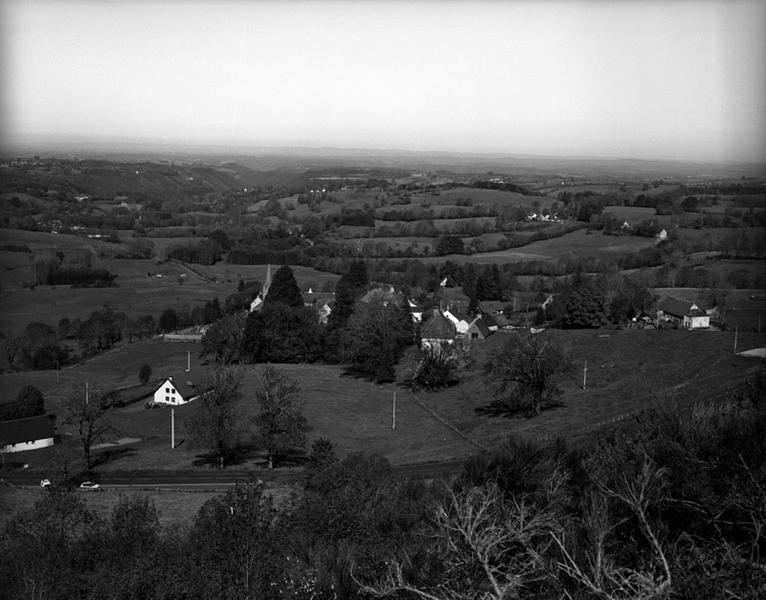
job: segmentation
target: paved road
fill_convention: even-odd
[[[106,472],[97,474],[93,479],[98,481],[103,487],[129,487],[174,488],[184,489],[225,487],[244,482],[252,478],[259,479],[268,484],[285,485],[302,481],[303,475],[302,471],[260,470],[232,470],[226,469],[219,471],[144,471]],[[462,471],[463,460],[451,461],[393,466],[394,474],[399,477],[428,479],[445,478]],[[24,486],[37,486],[45,474],[38,472],[15,471],[8,473],[0,473],[0,478],[12,484]]]

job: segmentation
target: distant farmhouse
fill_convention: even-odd
[[[198,370],[190,370],[180,374],[169,376],[155,391],[153,397],[154,404],[174,406],[184,405],[198,398],[208,390],[204,389],[204,384],[205,374]]]
[[[37,416],[0,422],[0,453],[10,453],[35,450],[54,445],[54,427],[50,417],[46,415]]]
[[[672,297],[665,297],[659,301],[657,306],[658,310],[658,318],[668,323],[688,329],[710,328],[710,315],[703,310],[695,303]]]

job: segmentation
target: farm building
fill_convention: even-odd
[[[492,315],[502,313],[504,309],[508,304],[507,302],[497,301],[488,301],[480,301],[478,305],[481,312],[488,315]]]
[[[458,334],[466,334],[470,326],[470,318],[462,313],[455,307],[443,311],[443,316],[447,318],[454,326]]]
[[[485,320],[485,318],[480,316],[476,318],[471,322],[465,335],[469,339],[473,340],[478,339],[485,339],[493,333],[490,329],[488,324]]]
[[[439,310],[434,309],[432,317],[426,322],[421,333],[421,347],[428,348],[453,344],[457,333],[455,326]]]
[[[309,291],[302,294],[304,306],[311,308],[315,311],[318,319],[321,324],[326,324],[334,306],[334,293],[330,292],[329,293],[315,292],[314,293],[310,287]]]
[[[407,299],[407,309],[411,316],[413,322],[418,323],[422,321],[422,317],[424,309],[417,303],[411,299]]]
[[[183,405],[196,399],[204,392],[203,387],[204,373],[194,370],[190,370],[180,374],[170,376],[158,387],[154,393],[153,398],[153,403],[175,406]]]
[[[666,297],[661,299],[657,306],[660,319],[678,326],[688,329],[708,328],[710,325],[710,316],[704,311],[699,308],[695,303],[683,300],[673,297]]]
[[[0,422],[0,453],[10,453],[34,450],[54,445],[54,427],[49,415],[36,416]]]
[[[470,298],[463,292],[462,288],[452,287],[441,287],[434,293],[433,298],[434,304],[438,305],[445,309],[454,308],[461,310],[466,310],[470,303]]]

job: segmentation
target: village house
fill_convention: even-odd
[[[332,292],[314,292],[310,287],[307,292],[302,293],[303,302],[306,307],[312,308],[315,312],[320,323],[326,324],[334,306],[335,300],[335,294]]]
[[[162,405],[177,406],[184,405],[200,397],[206,390],[204,390],[204,373],[196,370],[189,370],[180,374],[169,376],[155,391],[153,397],[153,403]]]
[[[0,422],[0,453],[11,453],[35,450],[54,445],[55,436],[53,423],[48,415],[37,416]]]
[[[452,307],[443,311],[443,316],[451,322],[455,328],[458,335],[462,335],[466,334],[470,326],[471,319],[456,308]]]
[[[457,331],[455,327],[438,309],[434,309],[432,316],[425,324],[421,332],[421,346],[423,349],[430,348],[436,348],[454,344],[457,335]]]
[[[474,340],[479,339],[483,340],[490,336],[493,332],[484,316],[480,316],[474,319],[473,319],[468,328],[465,337],[468,339]]]
[[[688,329],[693,329],[708,328],[710,325],[710,315],[700,309],[698,305],[692,302],[668,296],[663,298],[659,301],[657,306],[658,312],[658,319],[668,323]]]

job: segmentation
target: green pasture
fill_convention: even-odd
[[[95,242],[76,236],[14,230],[2,230],[4,244],[28,244],[34,253],[0,251],[0,329],[5,332],[17,332],[33,321],[42,321],[56,328],[61,318],[85,319],[95,310],[107,305],[116,311],[122,311],[132,318],[150,314],[156,318],[167,308],[193,308],[217,297],[221,300],[236,291],[239,281],[262,281],[268,265],[232,265],[222,262],[215,265],[185,265],[174,262],[161,262],[151,259],[120,259],[98,256],[101,247],[105,246],[113,252],[114,248],[104,242]],[[35,257],[47,251],[81,252],[92,250],[96,255],[96,264],[116,274],[117,287],[101,288],[72,288],[68,285],[24,287],[24,282],[32,279],[31,264]],[[331,287],[339,276],[307,267],[292,267],[301,289]],[[185,238],[156,238],[154,242],[171,245]],[[281,265],[272,265],[273,272]]]
[[[561,436],[577,438],[616,421],[625,419],[646,406],[679,404],[684,407],[697,400],[717,401],[726,397],[752,373],[763,368],[759,361],[733,355],[734,332],[666,330],[584,330],[547,332],[541,335],[557,337],[575,359],[573,372],[559,379],[563,392],[560,405],[532,419],[512,418],[490,406],[492,398],[487,388],[490,376],[483,372],[483,364],[509,338],[507,333],[498,333],[472,347],[473,366],[462,374],[462,384],[437,392],[415,394],[394,384],[379,385],[346,376],[341,366],[316,364],[278,365],[280,369],[300,383],[302,408],[312,429],[309,438],[330,438],[341,456],[354,451],[384,454],[395,465],[465,457],[484,448],[493,448],[513,434],[545,439]],[[145,409],[141,402],[109,411],[109,420],[115,428],[113,439],[132,437],[141,441],[107,450],[99,470],[213,468],[204,458],[205,450],[193,446],[185,422],[191,406],[175,409],[177,448],[170,449],[170,412],[167,408]],[[170,344],[152,343],[121,350],[88,366],[62,371],[66,381],[90,368],[101,375],[104,384],[110,379],[116,384],[133,378],[142,359],[152,364],[163,359],[172,366],[185,363],[185,354]],[[243,420],[245,432],[256,406],[253,400],[259,366],[247,366],[242,391],[248,414]],[[55,398],[66,385],[54,383],[55,373],[34,373],[24,380],[39,386],[56,410]],[[763,334],[738,332],[739,350],[766,344]],[[264,459],[256,452],[242,454],[236,462],[238,468],[261,467]],[[46,465],[45,450],[17,457],[40,469]],[[23,374],[2,376],[3,388],[14,389],[22,384]],[[587,387],[582,390],[582,372],[587,360]],[[392,422],[394,392],[396,396],[396,427]],[[68,426],[60,424],[60,432],[68,433]],[[124,370],[119,366],[124,352]]]
[[[653,246],[655,242],[653,239],[630,236],[608,236],[599,231],[590,233],[582,228],[559,237],[533,242],[524,246],[500,251],[482,252],[466,255],[451,255],[444,257],[428,257],[421,259],[425,262],[441,262],[448,259],[458,263],[472,262],[482,264],[500,264],[508,262],[556,260],[566,256],[581,258],[586,257],[604,257],[625,252],[632,252]]]
[[[619,219],[626,220],[632,225],[636,225],[641,221],[655,218],[655,209],[650,207],[620,206],[606,206],[604,209],[604,213],[610,214]]]

